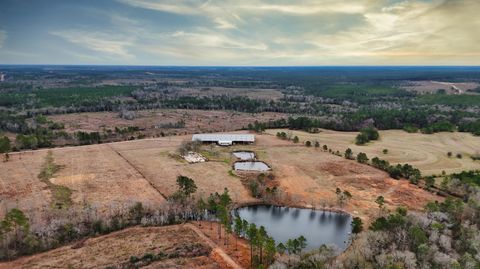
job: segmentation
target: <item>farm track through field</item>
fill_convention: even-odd
[[[146,180],[149,185],[154,189],[166,200],[167,200],[167,197],[147,179],[145,175],[132,163],[119,152],[113,148],[110,144],[107,144],[107,146],[119,156],[127,163],[137,172],[141,175],[144,180]]]

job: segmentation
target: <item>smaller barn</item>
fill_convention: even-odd
[[[192,141],[199,141],[203,143],[215,143],[222,146],[229,146],[235,144],[250,144],[255,142],[255,136],[251,134],[194,134],[192,138]]]

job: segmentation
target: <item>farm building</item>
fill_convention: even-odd
[[[216,143],[223,146],[228,146],[234,144],[239,144],[237,143],[246,144],[253,143],[255,140],[255,136],[251,134],[194,134],[192,138],[192,141],[200,141],[204,143]]]

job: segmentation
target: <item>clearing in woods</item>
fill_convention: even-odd
[[[131,120],[121,118],[117,112],[95,112],[63,114],[47,116],[50,120],[65,124],[65,131],[72,133],[76,131],[84,131],[91,132],[96,131],[100,132],[106,129],[124,128],[131,126],[136,126],[143,130],[147,136],[159,136],[161,132],[167,133],[172,132],[180,134],[188,134],[204,132],[215,132],[236,130],[256,121],[263,122],[285,118],[285,114],[269,112],[261,113],[250,113],[227,111],[193,110],[179,109],[159,109],[155,110],[145,110],[135,111],[135,118]],[[185,126],[175,126],[178,122],[183,122]]]

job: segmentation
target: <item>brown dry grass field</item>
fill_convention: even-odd
[[[403,205],[413,209],[421,210],[428,201],[442,199],[413,185],[404,180],[395,180],[391,178],[384,172],[367,165],[359,164],[355,161],[342,158],[312,147],[308,148],[303,145],[281,140],[271,135],[257,136],[257,143],[252,149],[257,152],[261,160],[265,161],[271,166],[275,177],[279,182],[281,188],[291,195],[291,204],[319,208],[330,207],[334,209],[339,209],[336,205],[335,189],[339,187],[352,193],[353,197],[346,207],[342,209],[362,218],[367,222],[378,215],[378,207],[373,200],[380,195],[384,196],[388,207],[392,208]]]
[[[7,210],[14,208],[19,208],[25,211],[31,219],[38,220],[44,219],[44,212],[51,210],[51,192],[46,188],[46,184],[42,183],[37,176],[40,172],[46,155],[46,151],[38,151],[22,154],[11,154],[11,161],[7,162],[1,162],[0,167],[0,216],[4,216]],[[43,226],[44,222],[38,224]]]
[[[142,129],[146,129],[146,134],[150,136],[157,136],[162,132],[175,132],[180,134],[202,132],[218,132],[235,130],[242,127],[246,127],[249,123],[253,123],[257,120],[261,122],[286,118],[285,114],[269,112],[255,114],[229,111],[188,110],[176,109],[160,109],[158,110],[147,110],[135,111],[136,118],[132,120],[123,119],[119,117],[119,113],[111,112],[95,112],[83,113],[63,114],[48,116],[48,118],[56,122],[63,123],[67,132],[84,131],[102,131],[106,129],[122,128],[130,126],[137,126]],[[181,120],[185,121],[185,128],[175,129],[168,129],[162,128],[156,129],[153,127],[163,124],[176,123]]]
[[[148,253],[155,255],[160,253],[169,254],[175,253],[180,255],[176,258],[167,258],[151,263],[141,268],[202,268],[206,269],[223,268],[229,268],[222,259],[203,238],[188,226],[177,225],[173,226],[141,228],[137,227],[130,228],[103,236],[87,239],[82,246],[76,248],[69,245],[40,254],[24,257],[11,262],[0,263],[0,269],[19,268],[104,268],[108,266],[130,266],[130,256],[141,258]],[[135,268],[132,264],[129,268]]]
[[[365,152],[369,158],[377,157],[387,160],[392,164],[401,163],[408,163],[420,169],[423,175],[441,174],[443,170],[448,174],[465,170],[471,170],[480,169],[480,161],[473,161],[470,156],[480,153],[480,137],[476,137],[469,133],[451,132],[445,132],[427,135],[419,133],[410,133],[400,130],[394,130],[380,131],[380,140],[371,142],[366,145],[359,146],[355,145],[355,138],[358,132],[342,132],[327,130],[323,130],[319,133],[313,134],[301,131],[279,130],[268,130],[267,133],[275,135],[277,131],[281,131],[290,132],[293,136],[297,135],[303,144],[306,140],[317,141],[323,146],[324,144],[336,151],[339,150],[342,154],[347,148],[351,148],[355,156],[359,152]],[[463,158],[459,159],[454,156],[458,153],[462,154]],[[383,154],[383,149],[388,149],[388,154]],[[447,152],[452,152],[453,156],[449,158]]]
[[[136,202],[141,202],[146,205],[154,206],[163,203],[165,200],[135,168],[130,165],[107,144],[89,146],[58,148],[51,150],[56,164],[62,167],[50,181],[55,184],[65,186],[71,189],[73,205],[68,211],[80,210],[88,206],[101,216],[108,216],[113,208],[127,208]],[[59,213],[52,204],[52,195],[46,184],[37,177],[41,171],[47,150],[38,150],[11,154],[10,161],[3,163],[0,167],[0,180],[2,184],[0,188],[0,215],[4,215],[7,209],[18,207],[26,213],[32,221],[33,227],[37,225],[44,225],[49,216]]]

